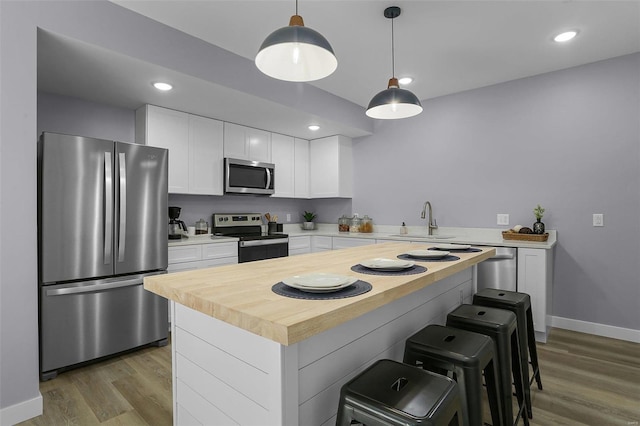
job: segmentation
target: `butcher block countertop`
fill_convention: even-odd
[[[416,265],[425,266],[428,270],[422,274],[389,276],[354,273],[350,268],[362,261],[374,258],[396,259],[397,255],[413,250],[427,248],[420,245],[402,242],[389,242],[378,244],[232,265],[152,276],[144,278],[144,287],[152,292],[210,316],[284,345],[291,345],[344,323],[465,269],[494,255],[496,250],[492,247],[478,247],[483,251],[471,253],[450,253],[461,258],[453,262],[416,262]],[[308,300],[289,298],[275,294],[271,289],[273,285],[289,277],[312,272],[332,273],[353,276],[370,283],[373,287],[371,291],[359,296],[330,300]]]

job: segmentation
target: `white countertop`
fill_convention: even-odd
[[[291,237],[316,235],[321,236],[385,240],[430,242],[437,243],[455,243],[502,247],[552,249],[557,241],[557,230],[547,230],[549,237],[546,242],[537,242],[513,240],[504,240],[501,232],[507,229],[488,228],[472,228],[440,227],[431,238],[426,236],[426,226],[417,227],[409,226],[407,235],[400,235],[400,226],[374,225],[374,233],[358,233],[338,232],[336,224],[317,224],[317,229],[312,231],[302,230],[300,224],[284,224],[283,231]],[[209,234],[189,237],[181,240],[169,240],[168,247],[184,245],[201,244],[227,242],[237,242],[237,238],[213,236]],[[452,238],[441,239],[437,236],[451,236]]]

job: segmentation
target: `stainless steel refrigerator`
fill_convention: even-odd
[[[55,377],[59,371],[75,365],[152,343],[166,345],[168,334],[167,300],[143,289],[142,283],[144,276],[165,273],[168,261],[167,226],[168,150],[141,145],[44,132],[38,142],[38,205],[40,378],[45,380]]]

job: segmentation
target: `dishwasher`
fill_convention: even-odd
[[[496,254],[492,257],[478,264],[477,269],[477,290],[481,290],[485,288],[493,288],[512,291],[517,291],[517,248],[507,247],[496,247]]]

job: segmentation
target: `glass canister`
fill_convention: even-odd
[[[345,215],[344,215],[339,218],[338,223],[338,228],[339,232],[349,232],[350,228],[350,218]]]
[[[200,220],[196,222],[196,235],[205,234],[209,233],[208,232],[208,224],[204,219],[200,219]]]
[[[361,225],[362,223],[362,219],[357,215],[359,214],[356,214],[351,218],[350,223],[349,232],[360,232]]]
[[[367,215],[365,215],[362,219],[360,230],[361,233],[372,233],[373,231],[373,219],[371,218]]]

